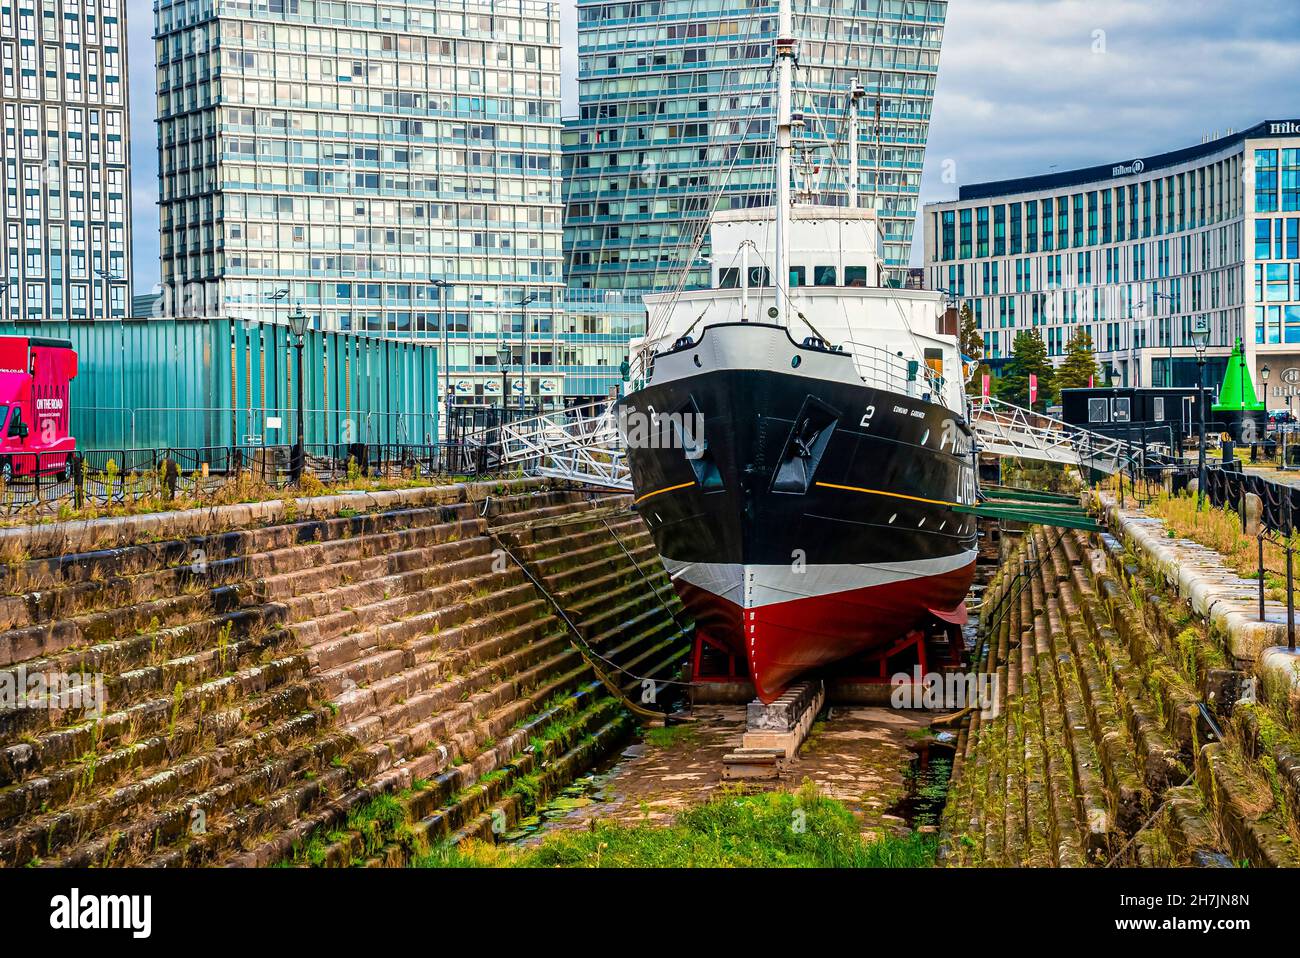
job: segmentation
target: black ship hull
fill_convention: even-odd
[[[964,601],[975,571],[975,518],[952,510],[975,499],[970,432],[961,417],[927,397],[872,387],[843,366],[851,358],[776,340],[778,356],[759,340],[772,337],[771,327],[714,327],[702,339],[657,358],[657,364],[687,375],[662,375],[625,399],[621,411],[636,501],[680,594],[696,621],[700,640],[745,661],[759,697],[769,702],[805,673],[887,646],[932,620],[964,620]],[[736,363],[700,347],[712,337],[752,337],[758,361]]]

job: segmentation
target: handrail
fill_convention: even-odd
[[[924,392],[936,396],[941,396],[945,380],[921,358],[909,358],[900,351],[891,351],[875,345],[848,340],[841,347],[852,356],[858,373],[866,383],[918,399]]]
[[[623,706],[633,713],[643,718],[668,723],[670,715],[666,701],[664,711],[653,711],[631,701],[623,690],[606,674],[603,665],[636,681],[649,681],[659,685],[678,685],[682,683],[636,675],[616,664],[592,648],[568,613],[536,574],[505,543],[497,532],[489,531],[488,536],[495,547],[501,550],[518,566],[525,576],[551,607],[564,624],[571,637],[571,644],[612,696],[619,700]]]
[[[1011,607],[1009,603],[1020,596],[1032,580],[1040,571],[1052,552],[1064,537],[1066,530],[1062,529],[1057,534],[1055,539],[1034,562],[1031,567],[1022,562],[1020,569],[1014,575],[1011,583],[994,606],[988,617],[981,624],[982,642],[986,644],[991,633],[1001,626],[1003,619]],[[986,649],[980,649],[981,659]]]

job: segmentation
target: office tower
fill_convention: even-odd
[[[5,186],[0,218],[5,254],[0,292],[0,316],[10,320],[51,321],[123,318],[129,313],[132,284],[129,118],[126,35],[126,0],[97,0],[93,4],[54,0],[27,0],[0,6],[0,111],[5,129],[0,151]]]

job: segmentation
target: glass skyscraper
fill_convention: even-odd
[[[4,280],[0,285],[0,316],[10,320],[51,321],[123,318],[129,313],[132,276],[129,173],[129,138],[125,0],[98,0],[82,3],[65,0],[27,0],[0,5],[0,105],[4,134],[0,147],[5,199],[0,209],[0,233],[4,238]]]
[[[451,387],[460,401],[500,402],[499,348],[509,350],[512,400],[524,388],[519,371],[527,359],[527,392],[543,399],[563,392],[558,364],[562,282],[559,85],[560,57],[557,5],[532,1],[409,0],[403,3],[287,0],[159,0],[157,11],[162,280],[179,314],[194,310],[284,322],[299,304],[317,327],[442,342],[446,329]]]
[[[708,285],[707,219],[713,210],[770,205],[774,186],[773,151],[775,108],[772,67],[778,5],[772,0],[579,0],[579,115],[566,122],[564,135],[566,276],[570,287],[640,292],[673,287],[690,259],[689,285]],[[908,265],[947,5],[923,0],[794,0],[794,31],[800,47],[794,107],[804,118],[803,139],[821,145],[809,153],[797,186],[817,188],[821,202],[846,203],[849,160],[845,120],[848,91],[855,77],[865,89],[859,147],[859,204],[881,210],[886,264],[901,268]]]

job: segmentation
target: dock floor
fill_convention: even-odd
[[[535,842],[554,830],[587,828],[590,820],[599,819],[626,825],[670,823],[684,809],[705,803],[721,791],[736,784],[723,781],[723,755],[739,747],[746,719],[744,706],[697,705],[693,724],[655,732],[625,749],[615,765],[601,774],[588,799],[558,803],[545,813],[546,824],[528,839]],[[938,713],[897,711],[884,708],[835,706],[823,714],[799,754],[786,765],[778,781],[744,783],[745,791],[797,789],[806,778],[814,782],[823,794],[843,801],[860,819],[864,834],[881,828],[908,829],[903,817],[890,811],[907,793],[907,771],[915,759],[915,748]]]

